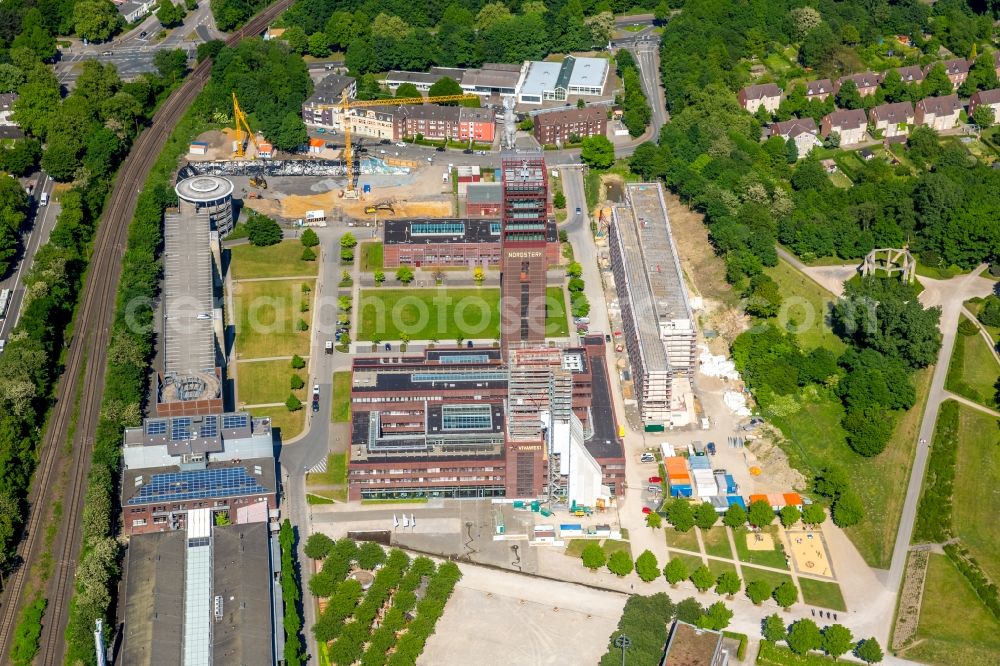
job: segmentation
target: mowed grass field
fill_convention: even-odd
[[[798,577],[803,602],[806,604],[838,611],[847,611],[846,605],[839,584],[832,582],[820,581],[803,577]]]
[[[973,408],[959,405],[959,448],[957,457],[952,506],[953,528],[956,535],[960,537],[988,576],[994,581],[1000,580],[1000,522],[996,519],[1000,512],[1000,447],[1000,423],[994,418]]]
[[[271,246],[258,247],[247,244],[235,246],[229,249],[232,275],[236,280],[260,278],[317,276],[318,272],[318,261],[307,262],[300,259],[304,248],[299,240],[287,240]],[[319,248],[314,248],[315,253],[319,254]]]
[[[946,666],[992,666],[1000,662],[1000,623],[981,603],[970,585],[945,555],[931,553],[929,562],[916,638],[912,647],[903,650],[899,656],[912,660]]]
[[[495,288],[443,289],[389,289],[362,290],[360,300],[354,307],[360,308],[358,340],[400,341],[402,335],[408,335],[411,340],[426,340],[453,341],[459,338],[495,338],[499,336],[500,315],[499,308],[500,290]]]
[[[745,528],[740,528],[734,531],[734,539],[739,560],[747,563],[787,570],[789,567],[786,561],[784,551],[778,533],[778,529],[774,524],[762,530],[772,537],[774,544],[773,550],[751,550],[747,544],[747,536],[750,532]]]
[[[247,410],[255,417],[270,416],[272,421],[272,428],[280,430],[281,439],[285,441],[300,434],[304,427],[306,411],[310,406],[306,403],[301,410],[290,412],[284,406],[257,408]]]
[[[956,335],[955,345],[948,370],[946,388],[951,391],[983,405],[993,408],[994,385],[1000,373],[1000,366],[997,362],[986,341],[981,334],[967,336],[960,333]],[[964,316],[960,321],[967,321]]]
[[[546,287],[546,313],[545,330],[546,336],[553,337],[564,337],[569,335],[568,312],[566,305],[565,292],[563,288],[559,287]]]
[[[302,303],[310,303],[314,294],[314,281],[310,280],[278,280],[258,282],[240,282],[235,285],[233,296],[234,312],[229,315],[236,326],[236,352],[240,358],[261,358],[277,356],[306,355],[309,349],[310,331],[296,331],[296,324],[301,319],[311,324],[311,312],[301,312]],[[302,284],[308,285],[313,292],[308,294],[302,292]]]
[[[384,247],[382,242],[374,241],[369,241],[361,244],[361,246],[359,254],[361,258],[360,270],[363,272],[372,272],[383,269],[384,263]]]
[[[730,545],[727,533],[727,528],[723,526],[715,526],[708,530],[702,530],[702,535],[706,553],[714,556],[732,559],[733,555]]]
[[[297,374],[308,384],[308,369],[293,370],[289,360],[275,360],[273,361],[242,361],[237,364],[237,383],[239,403],[250,405],[284,402],[291,393],[304,402],[307,396],[305,388],[295,391],[291,391],[290,380],[292,375]]]
[[[350,422],[351,413],[350,409],[351,371],[333,372],[332,385],[331,421],[336,422],[345,423]]]
[[[780,259],[776,266],[764,270],[778,284],[779,292],[784,296],[785,304],[783,308],[785,314],[783,323],[794,323],[801,329],[796,334],[801,346],[807,350],[822,346],[839,355],[846,349],[846,345],[832,330],[827,321],[831,304],[837,298],[817,283],[786,262]]]

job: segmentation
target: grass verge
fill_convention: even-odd
[[[351,417],[350,402],[351,380],[351,371],[340,371],[333,374],[332,385],[331,421],[335,423],[345,423],[350,422]]]
[[[237,384],[239,401],[244,404],[251,405],[274,403],[283,403],[291,393],[304,402],[306,396],[305,384],[300,390],[291,391],[290,379],[295,373],[308,384],[308,374],[306,369],[296,370],[292,368],[290,360],[276,360],[274,361],[242,361],[237,364]]]
[[[363,272],[371,272],[384,269],[384,247],[382,242],[374,241],[369,241],[361,244],[361,248],[360,255],[361,259],[360,270]]]
[[[234,278],[238,280],[261,278],[290,277],[310,277],[318,275],[318,264],[315,260],[310,262],[300,259],[304,248],[299,240],[285,240],[274,245],[263,247],[259,247],[247,244],[233,246],[229,249],[231,262],[230,269]]]
[[[275,407],[252,408],[248,411],[255,417],[270,417],[272,429],[279,429],[282,442],[300,434],[304,428],[306,410],[308,405],[295,412],[289,412],[284,405]]]
[[[312,294],[302,292],[303,285],[313,288],[313,280],[279,280],[263,282],[243,282],[235,285],[233,297],[234,307],[233,319],[236,324],[236,349],[240,358],[261,358],[277,356],[305,355],[309,352],[310,332],[297,330],[297,324],[301,319],[308,324],[311,320],[311,312],[302,312],[302,305],[310,303]]]
[[[802,596],[802,601],[806,604],[838,611],[846,611],[847,609],[839,584],[832,582],[820,581],[799,576],[799,584]]]
[[[1000,486],[1000,438],[998,434],[998,420],[973,408],[959,405],[959,420],[958,451],[952,501],[952,519],[953,529],[973,555],[988,576],[994,581],[1000,581],[1000,533],[997,526],[997,517],[1000,513],[1000,495],[997,491]]]
[[[993,399],[995,391],[994,386],[1000,373],[1000,367],[983,337],[978,332],[972,336],[964,335],[960,329],[956,337],[946,379],[946,389],[992,409],[995,405]],[[960,319],[960,325],[968,320],[963,315]]]

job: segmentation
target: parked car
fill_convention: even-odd
[[[314,384],[313,389],[312,395],[314,400],[318,400],[320,395],[320,388],[319,384]]]
[[[398,147],[402,147],[400,148],[406,147],[406,143],[401,141],[402,142],[397,142],[395,145]]]
[[[324,128],[319,128],[316,130],[318,134],[324,134],[326,133],[326,129]]]
[[[606,343],[610,343],[612,340],[612,338],[610,334],[605,334],[605,341]]]
[[[576,211],[575,209],[576,214],[581,214],[581,212],[582,212],[580,207],[576,207]]]
[[[647,452],[642,454],[640,458],[640,462],[644,463],[648,463],[655,462],[655,456],[651,453]]]
[[[467,154],[469,155],[473,154],[474,151],[470,149],[465,149],[461,152],[463,152],[463,154]]]
[[[319,404],[318,400],[314,400],[312,403],[312,412],[314,413],[319,411]]]
[[[386,342],[384,346],[385,351],[390,351],[392,350],[392,346],[391,343]]]
[[[390,139],[382,139],[379,141],[380,145],[388,145],[392,143]]]
[[[649,483],[662,483],[662,478],[658,476],[650,476],[648,480]]]
[[[652,509],[651,508],[647,506],[643,506],[642,509],[642,513],[644,514],[648,514],[652,513]]]
[[[656,494],[662,492],[662,487],[657,485],[648,485],[646,491],[651,494]]]
[[[472,340],[468,340],[470,341],[467,341],[467,348],[471,348],[470,349],[474,347],[474,344]]]
[[[716,455],[716,446],[714,442],[708,442],[706,446],[707,446],[707,450],[710,456],[711,455]]]
[[[445,152],[445,147],[443,146],[439,146],[434,149],[438,152]]]

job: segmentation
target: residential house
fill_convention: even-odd
[[[342,96],[345,89],[349,97],[353,98],[357,92],[356,80],[352,77],[335,74],[330,74],[317,83],[313,93],[302,105],[302,114],[303,120],[307,125],[323,127],[327,129],[341,129],[341,109],[337,106],[342,100]]]
[[[981,105],[986,105],[993,109],[994,115],[994,121],[1000,119],[1000,89],[991,89],[993,90],[980,91],[975,93],[971,96],[968,108],[968,115],[971,118],[977,107]]]
[[[776,112],[780,103],[782,91],[776,84],[772,83],[767,84],[753,85],[741,89],[738,94],[738,100],[741,106],[751,113],[756,113],[759,108],[763,107],[767,112],[772,113]]]
[[[861,73],[842,77],[836,81],[835,93],[837,93],[844,82],[850,80],[854,82],[861,97],[863,97],[874,94],[883,79],[883,74],[868,71]]]
[[[391,107],[372,107],[368,108],[359,108],[351,109],[350,120],[352,132],[357,136],[363,136],[378,139],[387,139],[391,140],[395,139],[394,130],[395,123],[394,118],[399,109]]]
[[[906,84],[921,84],[924,79],[924,73],[919,66],[913,65],[914,66],[899,67],[894,70],[899,73],[903,83]]]
[[[941,61],[945,71],[955,90],[967,79],[972,63],[972,62],[963,58]],[[924,71],[925,78],[929,71],[938,63],[931,63],[925,66]]]
[[[870,119],[876,130],[882,130],[884,138],[889,138],[908,134],[909,126],[914,123],[914,108],[910,101],[895,103],[889,103],[876,106],[869,113]]]
[[[841,146],[861,143],[866,139],[867,117],[863,109],[854,110],[838,110],[823,117],[821,125],[821,135],[825,138],[836,132],[840,137]]]
[[[127,24],[135,23],[150,13],[159,6],[158,0],[122,0],[115,3],[117,10]]]
[[[603,107],[590,107],[578,108],[574,107],[540,114],[534,117],[534,136],[541,145],[562,144],[567,143],[574,136],[584,138],[598,135],[605,136],[607,128],[607,113]]]
[[[949,129],[955,126],[958,121],[959,115],[962,106],[956,94],[945,96],[929,97],[917,102],[915,112],[915,125],[925,125],[939,131]]]
[[[806,91],[806,100],[812,100],[825,101],[833,92],[834,86],[830,79],[822,79],[820,80],[812,81],[805,83]]]
[[[399,107],[394,115],[393,139],[395,140],[419,134],[428,139],[439,140],[446,139],[458,141],[467,141],[471,139],[477,142],[493,143],[495,131],[495,114],[488,109],[426,104]]]
[[[815,147],[823,145],[818,138],[818,129],[815,121],[811,118],[793,119],[787,121],[773,123],[769,128],[769,135],[782,137],[786,142],[790,139],[796,144],[797,153],[800,158],[805,156]]]

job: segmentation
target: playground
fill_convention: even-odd
[[[796,571],[822,577],[834,579],[834,575],[827,546],[821,532],[812,530],[794,530],[785,532],[787,543],[787,549],[790,553]]]

